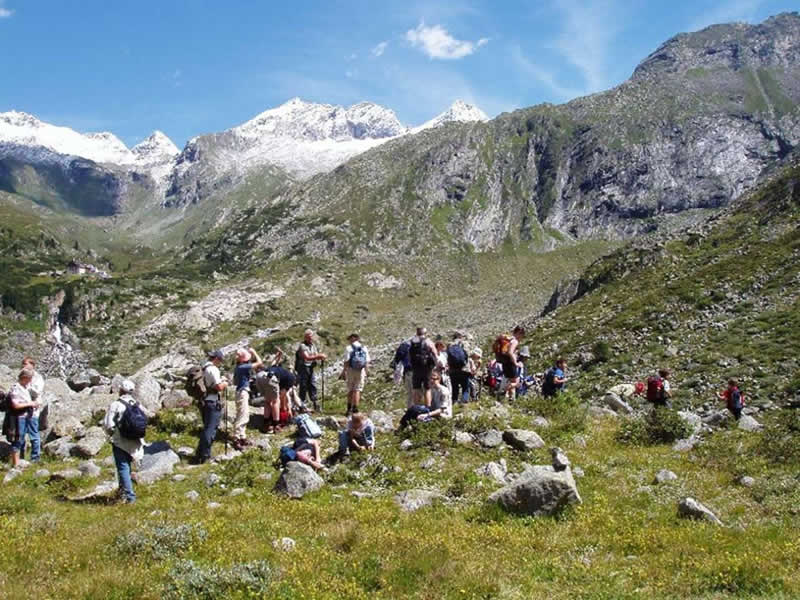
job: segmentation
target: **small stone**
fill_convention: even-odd
[[[584,448],[584,450],[587,446],[587,442],[584,436],[580,435],[576,435],[573,439],[573,443],[579,448]]]
[[[220,483],[221,479],[219,475],[215,473],[210,473],[207,477],[205,481],[207,487],[212,487]]]
[[[491,462],[475,469],[474,471],[476,475],[483,477],[487,477],[492,479],[498,483],[502,484],[506,484],[507,466],[505,459],[502,459],[497,462]]]
[[[4,484],[11,482],[22,474],[22,470],[15,468],[13,468],[7,472],[3,479]]]
[[[750,476],[742,476],[738,478],[737,482],[741,485],[745,487],[753,487],[756,483],[754,478]]]
[[[354,490],[355,491],[351,491],[351,495],[359,499],[370,498],[374,497],[374,494],[367,492],[360,491]]]
[[[326,415],[315,420],[321,428],[327,429],[333,431],[338,431],[341,426],[338,420],[334,416]]]
[[[545,418],[541,416],[537,416],[533,418],[532,422],[532,426],[545,429],[550,427],[550,422]]]
[[[480,445],[486,448],[494,448],[501,445],[503,442],[503,434],[499,431],[495,429],[491,429],[476,435],[476,439]]]
[[[171,479],[175,482],[181,482],[187,479],[187,475],[180,473],[173,475]]]
[[[432,504],[436,501],[444,500],[445,496],[436,491],[419,489],[414,489],[398,493],[395,497],[395,501],[404,512],[413,512],[419,509]]]
[[[698,441],[693,435],[692,437],[684,439],[678,440],[673,444],[672,449],[679,452],[688,452],[694,448]]]
[[[79,464],[77,468],[84,476],[89,477],[98,477],[101,472],[101,468],[92,461],[86,461]]]
[[[246,489],[242,488],[235,488],[230,491],[229,495],[233,497],[244,494]]]
[[[454,432],[454,441],[458,444],[462,445],[466,445],[471,444],[474,440],[473,436],[467,432],[459,431]]]
[[[405,451],[410,450],[413,446],[413,442],[409,439],[404,439],[400,444],[400,449]]]
[[[271,480],[274,474],[267,472],[258,475],[255,479],[258,481],[262,481],[266,482]]]
[[[285,552],[290,552],[294,550],[296,546],[295,540],[289,537],[282,537],[272,541],[272,545],[274,549]]]
[[[555,471],[564,471],[570,467],[570,462],[568,458],[561,449],[557,447],[553,447],[551,450],[552,461],[552,465]]]
[[[677,480],[677,475],[673,472],[669,470],[663,469],[656,473],[653,484],[662,484],[671,481]]]
[[[679,502],[678,509],[678,517],[687,518],[706,521],[718,525],[723,525],[713,512],[696,500],[690,497],[686,497]]]
[[[207,503],[206,508],[211,510],[215,510],[222,507],[222,504],[217,502],[211,502]]]
[[[60,481],[67,480],[76,479],[82,476],[82,474],[79,470],[75,469],[67,469],[58,472],[52,473],[51,477],[51,481]]]
[[[184,496],[188,499],[193,502],[199,500],[200,496],[198,492],[194,490],[189,490],[191,491],[186,492]]]
[[[176,451],[179,457],[184,458],[191,458],[195,453],[195,449],[191,447],[185,446],[180,446]]]
[[[39,469],[34,473],[34,477],[38,478],[45,479],[49,478],[51,474],[49,470],[45,469]]]
[[[585,474],[584,471],[581,467],[577,466],[572,468],[572,472],[574,477],[578,478],[582,478]]]

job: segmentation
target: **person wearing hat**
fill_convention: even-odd
[[[218,349],[207,352],[207,361],[203,367],[204,381],[207,389],[207,393],[201,407],[203,427],[196,453],[196,458],[199,463],[204,463],[210,460],[212,443],[216,435],[222,414],[221,392],[225,390],[228,383],[221,375],[219,368],[223,361],[224,357],[223,353]]]
[[[367,374],[368,366],[370,359],[368,349],[360,342],[360,335],[357,333],[351,333],[348,337],[349,345],[347,346],[340,378],[346,382],[348,399],[348,403],[346,416],[350,416],[351,414],[358,413],[361,394],[363,390]]]
[[[319,352],[317,346],[313,343],[314,333],[311,329],[304,330],[304,337],[303,342],[299,344],[295,358],[295,369],[298,378],[300,401],[303,405],[307,405],[307,398],[313,403],[314,410],[318,410],[317,391],[313,371],[316,363],[326,359],[326,355]]]
[[[523,346],[518,353],[518,376],[520,383],[518,390],[518,394],[522,395],[526,394],[528,390],[536,384],[536,378],[532,375],[525,376],[525,367],[531,356],[528,346]]]
[[[112,451],[117,473],[120,493],[124,502],[129,503],[135,502],[136,498],[132,483],[131,472],[132,463],[140,461],[144,455],[144,439],[130,439],[122,435],[118,428],[119,421],[129,405],[135,405],[138,401],[132,396],[136,385],[130,380],[125,378],[120,385],[119,392],[119,397],[114,400],[107,409],[103,423],[103,428],[111,437]]]

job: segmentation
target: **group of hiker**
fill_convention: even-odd
[[[295,353],[294,373],[282,365],[287,357],[279,347],[273,355],[262,358],[253,347],[237,349],[231,383],[220,371],[226,357],[221,350],[209,350],[204,363],[188,370],[185,388],[200,406],[202,429],[194,458],[197,463],[209,462],[213,445],[227,405],[228,386],[234,385],[236,414],[233,423],[233,447],[240,451],[250,445],[247,436],[251,399],[260,394],[264,402],[264,433],[278,433],[291,424],[298,427],[294,443],[281,448],[279,459],[282,465],[295,460],[317,469],[325,469],[320,446],[321,428],[310,415],[320,409],[315,371],[327,358],[314,343],[314,330],[306,329]],[[394,369],[394,381],[406,390],[406,411],[400,422],[401,429],[414,423],[453,417],[453,402],[466,403],[477,398],[485,387],[500,399],[511,400],[537,386],[543,397],[554,397],[565,389],[567,381],[567,361],[561,357],[540,377],[524,372],[531,353],[522,343],[526,332],[520,325],[509,334],[498,335],[492,346],[493,358],[484,366],[481,348],[467,349],[464,335],[456,332],[448,344],[441,336],[431,340],[425,327],[417,327],[415,334],[397,347],[390,366]],[[40,460],[39,420],[45,383],[32,358],[25,357],[17,381],[7,394],[0,392],[0,409],[5,411],[2,431],[11,446],[11,466],[16,467],[25,454],[26,438],[31,442],[31,463]],[[135,382],[125,378],[118,386],[119,395],[109,406],[102,424],[109,435],[123,501],[135,502],[130,465],[143,457],[147,415],[137,400]],[[359,408],[371,359],[358,333],[350,334],[339,375],[347,390],[346,426],[339,432],[337,457],[344,458],[352,452],[369,452],[375,448],[375,425]],[[671,406],[670,370],[662,369],[645,382],[615,385],[606,393],[625,400],[641,394],[654,406]],[[733,378],[719,395],[738,421],[745,399]]]

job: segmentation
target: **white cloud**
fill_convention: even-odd
[[[14,11],[10,9],[5,8],[5,4],[4,0],[0,0],[0,18],[10,18],[14,13]]]
[[[756,17],[759,8],[764,4],[764,0],[730,0],[712,10],[704,11],[691,22],[688,27],[688,31],[695,31],[713,24],[727,23],[731,22],[744,21],[752,22]]]
[[[389,43],[388,41],[382,41],[372,48],[371,53],[374,57],[381,57],[384,53]]]
[[[482,38],[477,42],[458,40],[453,37],[440,25],[426,26],[423,21],[416,29],[408,30],[404,38],[413,46],[420,49],[430,58],[448,60],[460,59],[473,53],[488,42],[488,38]]]
[[[526,77],[530,77],[536,80],[548,88],[553,95],[559,100],[568,100],[576,97],[582,95],[582,90],[573,89],[560,84],[552,72],[536,64],[524,55],[518,44],[511,47],[511,53],[512,59],[520,72]]]

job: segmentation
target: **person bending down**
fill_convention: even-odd
[[[371,420],[362,413],[358,412],[353,414],[349,420],[345,429],[339,432],[339,456],[345,456],[349,455],[351,449],[359,452],[373,450],[375,446],[374,426]]]

